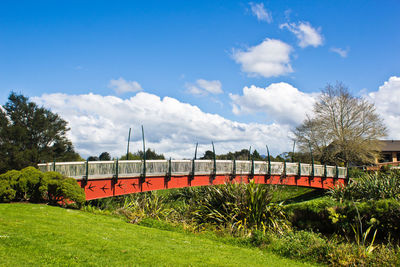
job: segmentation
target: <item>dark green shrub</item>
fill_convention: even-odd
[[[316,200],[308,201],[292,204],[285,206],[285,211],[287,214],[289,220],[293,226],[299,229],[303,229],[312,230],[320,232],[329,233],[335,232],[336,228],[332,222],[330,208],[334,207],[339,203],[329,198],[325,197]]]
[[[10,186],[16,192],[12,200],[20,201],[43,202],[47,190],[46,186],[47,186],[46,182],[44,179],[44,174],[38,170],[32,167],[28,167],[20,171],[12,170],[5,173],[0,176],[0,181],[8,181]]]
[[[8,202],[12,201],[15,197],[15,194],[16,192],[12,187],[9,181],[5,179],[4,180],[0,178],[0,202]]]
[[[344,234],[350,237],[354,236],[353,226],[362,227],[364,232],[372,225],[372,232],[377,231],[377,237],[381,239],[391,237],[396,238],[400,237],[400,201],[393,199],[377,200],[372,200],[365,202],[355,202],[347,201],[342,203],[327,198],[323,199],[288,205],[284,208],[288,215],[288,218],[292,225],[298,229],[311,230],[329,234],[333,233]]]
[[[75,203],[79,208],[85,201],[85,195],[83,189],[79,187],[75,179],[71,178],[67,178],[56,172],[46,172],[45,175],[45,179],[47,183],[47,192],[48,200],[50,204],[58,204],[61,200],[64,204]]]
[[[28,167],[20,171],[12,170],[0,175],[0,202],[19,201],[27,201],[37,203],[44,203],[57,204],[61,201],[67,204],[75,203],[78,206],[82,205],[85,201],[85,195],[83,190],[73,178],[67,178],[58,173],[52,172],[44,173],[32,167]]]

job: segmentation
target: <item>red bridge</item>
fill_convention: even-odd
[[[347,185],[347,169],[343,167],[310,164],[277,162],[257,161],[219,160],[119,160],[114,161],[66,162],[38,164],[41,171],[56,171],[68,177],[75,178],[82,188],[84,188],[87,200],[109,197],[147,191],[175,188],[223,184],[229,182],[247,182],[251,180],[261,184],[276,184],[328,189],[338,185]]]

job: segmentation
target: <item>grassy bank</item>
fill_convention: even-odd
[[[271,253],[254,248],[247,248],[230,245],[191,234],[172,232],[130,224],[118,218],[87,213],[81,211],[64,209],[44,205],[24,204],[0,204],[0,266],[64,265],[86,265],[109,266],[145,265],[170,266],[182,265],[201,266],[207,265],[230,266],[303,266],[307,264],[281,258]]]

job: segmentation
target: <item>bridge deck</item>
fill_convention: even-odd
[[[43,171],[56,171],[66,176],[75,178],[85,191],[87,200],[154,190],[216,184],[222,184],[228,182],[247,182],[252,178],[256,183],[271,184],[280,184],[328,189],[338,184],[347,185],[347,169],[343,167],[297,163],[271,162],[260,161],[202,160],[147,160],[146,162],[137,160],[115,161],[69,162],[59,162],[39,164],[39,169]]]

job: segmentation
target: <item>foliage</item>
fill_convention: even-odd
[[[385,172],[363,173],[357,178],[352,178],[347,186],[339,186],[335,187],[329,191],[330,195],[334,198],[338,200],[370,200],[389,199],[391,198],[400,200],[400,172],[396,170]]]
[[[126,154],[121,156],[120,159],[121,160],[128,160],[126,159],[133,160],[142,160],[143,158],[143,151],[138,151],[134,153],[128,153],[128,159],[126,155]],[[165,156],[162,154],[158,154],[153,150],[149,148],[146,151],[146,159],[150,160],[154,160],[165,159]]]
[[[15,198],[16,191],[12,188],[10,181],[5,179],[1,179],[1,176],[0,179],[0,203],[3,202],[9,202]]]
[[[89,161],[99,161],[100,160],[99,157],[95,156],[90,156],[86,159]]]
[[[71,178],[67,178],[56,172],[45,172],[45,178],[47,182],[47,199],[49,203],[54,205],[62,201],[65,204],[72,202],[76,204],[79,208],[86,200],[85,195],[82,188],[80,188],[75,179]]]
[[[363,98],[358,98],[351,95],[346,87],[341,82],[333,86],[328,84],[322,92],[319,99],[314,106],[314,116],[306,119],[295,131],[296,140],[300,146],[301,150],[305,152],[309,150],[310,143],[316,156],[320,162],[330,164],[342,164],[346,165],[351,162],[356,164],[369,163],[373,163],[378,154],[380,147],[379,139],[385,136],[387,131],[382,120],[375,111],[375,106]]]
[[[275,204],[270,203],[272,196],[267,187],[259,184],[255,184],[253,181],[248,184],[240,183],[231,183],[220,186],[212,186],[204,188],[204,193],[198,204],[198,208],[195,212],[195,218],[198,224],[212,224],[218,227],[222,226],[231,228],[233,232],[251,229],[258,229],[265,231],[269,229],[273,229],[278,231],[282,231],[282,227],[286,227],[286,220],[284,215],[280,206]]]
[[[62,161],[71,161],[79,159],[79,155],[74,150],[72,144],[68,139],[66,135],[68,130],[67,122],[49,110],[38,106],[34,103],[29,101],[27,97],[12,92],[9,96],[8,101],[0,111],[0,174],[11,169],[21,169],[28,166],[33,166],[42,161],[52,161],[55,159]]]
[[[0,202],[19,201],[27,201],[37,203],[45,203],[56,204],[61,201],[65,204],[75,203],[76,206],[81,206],[85,201],[85,196],[83,191],[78,184],[73,178],[67,178],[58,173],[54,172],[43,173],[40,171],[32,167],[27,167],[20,171],[12,170],[0,175]]]
[[[86,159],[89,161],[107,161],[111,160],[111,157],[109,153],[107,152],[103,152],[98,156],[90,156]]]
[[[109,153],[107,152],[102,152],[99,156],[99,160],[102,161],[107,161],[111,160],[111,157]]]
[[[294,231],[281,235],[270,235],[268,244],[266,244],[267,249],[272,251],[284,257],[328,264],[334,266],[398,266],[400,262],[400,253],[398,248],[387,245],[381,244],[374,246],[374,250],[368,252],[370,245],[357,244],[345,242],[337,236],[333,236],[328,239],[320,234],[308,231]]]
[[[284,210],[288,214],[288,218],[292,225],[298,229],[309,229],[328,234],[336,233],[344,235],[352,239],[357,239],[357,235],[361,238],[369,236],[363,236],[368,228],[372,226],[370,230],[369,238],[377,229],[377,236],[381,240],[391,238],[396,238],[400,237],[400,228],[398,224],[400,220],[400,202],[394,199],[376,200],[372,200],[362,203],[346,201],[341,203],[328,198],[322,199],[287,205]]]

